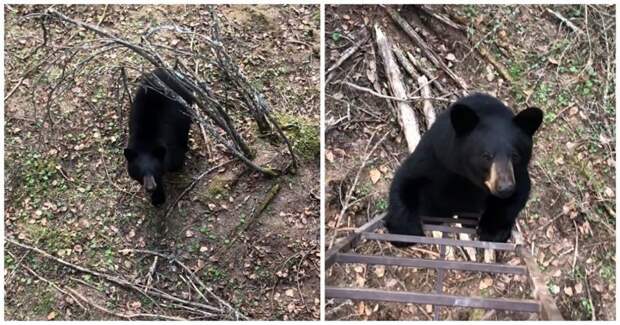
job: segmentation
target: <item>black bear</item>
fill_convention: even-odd
[[[185,100],[191,106],[195,98],[171,76],[172,72],[159,68],[144,76],[135,94],[131,111],[129,123],[129,140],[128,147],[124,149],[124,155],[128,164],[128,172],[131,178],[142,184],[144,189],[151,195],[151,201],[153,205],[162,205],[165,201],[165,195],[163,183],[164,172],[177,171],[182,168],[188,146],[188,135],[191,123],[191,118],[185,106],[165,94],[153,80],[154,75]]]
[[[446,111],[439,115],[436,121],[422,137],[414,152],[404,161],[395,174],[390,188],[388,213],[386,219],[386,226],[390,233],[424,236],[420,216],[449,218],[458,213],[482,213],[478,229],[479,239],[485,241],[506,242],[518,215],[527,202],[530,190],[528,166],[531,157],[534,134],[542,122],[543,112],[532,106],[515,115],[500,100],[488,95],[477,93],[462,98],[450,106]],[[392,243],[398,246],[408,246],[403,243]]]

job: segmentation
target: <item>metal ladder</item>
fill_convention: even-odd
[[[379,233],[374,232],[384,226],[385,212],[360,227],[335,245],[326,253],[325,270],[336,264],[356,264],[433,268],[437,270],[437,279],[434,293],[425,293],[402,291],[391,291],[367,288],[325,287],[326,298],[395,302],[433,305],[435,321],[440,319],[440,306],[464,307],[537,313],[543,320],[563,320],[561,314],[547,290],[544,278],[535,260],[528,250],[520,234],[516,231],[512,231],[512,243],[502,243],[451,239],[446,237],[448,233],[460,233],[475,234],[480,215],[464,214],[454,218],[441,218],[423,217],[423,230],[428,231],[441,231],[442,238]],[[494,273],[502,273],[527,275],[536,300],[526,299],[491,298],[459,296],[443,293],[443,282],[446,270],[455,270]],[[390,241],[440,245],[440,259],[427,259],[363,255],[347,253],[363,240]],[[525,265],[517,266],[495,263],[484,263],[446,260],[446,246],[483,248],[513,252],[522,258]],[[450,225],[460,223],[463,227],[457,227]]]

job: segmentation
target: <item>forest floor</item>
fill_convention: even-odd
[[[376,45],[373,26],[377,23],[392,42],[427,63],[445,92],[432,85],[433,105],[438,113],[462,93],[476,91],[487,92],[503,100],[516,112],[535,105],[544,111],[544,122],[536,134],[530,170],[533,188],[527,207],[522,211],[518,224],[541,269],[548,278],[547,287],[565,319],[582,320],[615,320],[616,273],[615,166],[615,6],[566,6],[429,6],[432,12],[438,13],[461,25],[462,29],[449,27],[416,6],[393,7],[412,25],[442,61],[469,85],[466,91],[430,62],[381,6],[326,6],[326,69],[335,64],[344,52],[365,37],[369,37],[353,55],[327,76],[326,101],[326,249],[377,214],[386,210],[389,185],[394,172],[407,155],[407,146],[392,102],[375,94],[350,87],[346,82],[391,96]],[[431,292],[434,287],[434,270],[337,263],[326,272],[327,285]],[[526,277],[450,271],[445,286],[447,293],[470,296],[531,298]],[[326,304],[326,319],[432,319],[433,306],[330,299]],[[357,253],[398,256],[436,258],[438,249],[427,245],[402,250],[387,244],[364,242],[357,247]],[[535,319],[535,315],[456,308],[441,308],[441,318],[458,320],[493,319]],[[409,94],[419,97],[418,84],[401,68]],[[572,23],[573,28],[550,13],[549,8]],[[412,101],[420,117],[422,101]],[[499,261],[513,263],[512,257],[498,256]]]
[[[28,15],[45,10],[44,6],[6,5],[5,9],[5,198],[5,239],[40,249],[59,259],[98,273],[81,272],[31,250],[5,242],[5,320],[92,320],[181,318],[192,319],[236,318],[233,313],[206,312],[205,305],[222,308],[224,302],[250,319],[311,320],[319,318],[320,245],[319,240],[319,112],[320,21],[319,6],[215,6],[221,22],[221,40],[243,72],[264,95],[288,135],[301,161],[297,173],[269,179],[249,169],[236,159],[222,146],[204,136],[195,124],[190,132],[190,148],[184,170],[167,178],[167,202],[162,208],[154,208],[136,183],[128,177],[122,149],[126,146],[129,103],[118,77],[119,66],[128,64],[129,89],[135,89],[140,73],[152,70],[147,61],[117,48],[88,59],[95,50],[89,46],[95,36],[86,30],[48,21],[45,33],[37,20]],[[153,6],[55,6],[65,15],[111,31],[134,41],[153,26],[175,24],[198,31],[209,31],[211,19],[207,6]],[[255,125],[232,100],[222,104],[231,111],[242,136],[257,153],[256,160],[265,165],[281,159],[286,147],[258,138]],[[198,42],[176,33],[161,33],[155,40],[177,50],[187,50]],[[66,87],[54,87],[67,69],[84,62],[86,72],[70,77]],[[199,174],[221,164],[190,191],[180,196]],[[134,290],[105,279],[107,275],[129,282]],[[63,48],[67,41],[85,46],[76,52]],[[262,206],[270,193],[275,195],[262,212]],[[210,86],[221,89],[226,81],[219,81]],[[158,257],[135,249],[163,254]]]

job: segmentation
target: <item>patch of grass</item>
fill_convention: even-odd
[[[534,101],[540,106],[538,107],[546,107],[549,101],[549,96],[551,92],[552,91],[548,83],[543,82],[537,88],[535,93],[533,97],[534,97]]]
[[[50,313],[53,308],[55,300],[54,293],[50,288],[45,288],[37,293],[36,299],[32,299],[35,303],[32,309],[35,315],[46,315]]]
[[[511,62],[508,68],[509,75],[511,76],[513,80],[521,79],[524,69],[523,65],[517,61],[512,61],[514,62]]]
[[[362,183],[364,184],[360,184],[356,190],[357,193],[361,196],[365,196],[369,195],[372,191],[373,187],[371,183]]]
[[[227,277],[225,270],[223,270],[216,266],[209,266],[205,272],[204,273],[208,280],[214,281],[218,281],[223,279]]]
[[[73,245],[73,236],[65,230],[53,227],[44,226],[37,224],[25,224],[25,231],[28,237],[38,244],[42,244],[49,250],[56,252],[65,249],[71,249]]]
[[[333,39],[336,43],[337,42],[342,38],[342,34],[339,32],[336,31],[331,34],[332,41]]]
[[[386,201],[383,197],[376,202],[376,206],[377,210],[382,211],[383,211],[387,210],[388,204],[387,199]]]
[[[602,278],[610,282],[615,282],[615,269],[614,265],[610,264],[603,264],[601,267],[599,272]]]
[[[592,307],[589,300],[584,297],[585,298],[580,299],[580,304],[582,312],[584,312],[583,318],[586,319],[590,319],[592,315]]]
[[[585,277],[585,275],[584,270],[582,266],[576,265],[574,271],[572,272],[572,276],[575,281],[579,281]]]
[[[549,291],[552,295],[555,295],[559,293],[560,291],[560,286],[556,284],[552,281],[548,281],[547,283],[547,287]]]
[[[282,127],[297,154],[304,160],[311,160],[317,158],[320,152],[320,129],[318,123],[308,118],[298,115],[283,113],[276,114],[276,118]]]
[[[24,156],[17,158],[22,160],[20,171],[22,184],[21,188],[25,190],[27,195],[33,200],[38,197],[44,197],[49,190],[54,187],[58,187],[61,191],[67,189],[64,179],[58,176],[58,171],[56,170],[57,162],[51,159],[44,157],[39,152],[28,152]]]

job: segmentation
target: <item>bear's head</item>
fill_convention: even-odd
[[[124,148],[124,155],[127,161],[128,167],[128,172],[131,178],[135,180],[141,184],[146,192],[151,193],[158,187],[162,180],[162,176],[164,171],[164,160],[166,153],[166,148],[160,145],[152,149],[148,150],[129,148]]]
[[[497,99],[486,95],[473,95],[481,97],[458,101],[450,107],[450,118],[455,134],[455,141],[454,145],[458,172],[475,184],[486,189],[493,195],[500,198],[508,198],[515,192],[515,172],[527,171],[527,166],[531,157],[532,147],[532,137],[542,122],[543,114],[540,109],[533,107],[528,108],[515,115]]]

